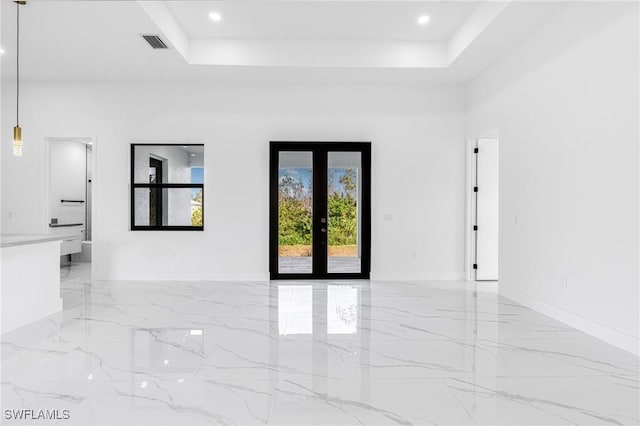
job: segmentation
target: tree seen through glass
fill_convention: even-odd
[[[279,255],[288,257],[311,256],[312,248],[312,209],[313,205],[312,182],[312,170],[307,168],[286,168],[279,171],[279,185],[278,189],[279,219],[278,235],[279,239]],[[357,198],[358,181],[357,168],[329,168],[328,173],[328,234],[329,256],[353,257],[357,256],[358,207]]]

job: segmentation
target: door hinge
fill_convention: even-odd
[[[476,225],[474,225],[473,228],[474,231],[477,231],[478,230],[478,226]]]
[[[477,270],[477,264],[473,264],[473,269]]]
[[[474,152],[476,155],[479,151],[479,148],[474,148]]]
[[[478,192],[478,188],[476,185],[473,189],[473,191],[477,193]]]

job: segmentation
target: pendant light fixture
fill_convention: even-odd
[[[26,4],[26,0],[14,1],[17,5],[16,38],[16,125],[13,130],[13,156],[22,156],[22,130],[19,124],[19,101],[20,91],[19,56],[20,26],[20,6]]]

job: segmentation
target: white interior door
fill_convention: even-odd
[[[476,280],[498,280],[499,216],[499,153],[498,138],[484,138],[478,140],[478,147],[476,168],[476,227]]]

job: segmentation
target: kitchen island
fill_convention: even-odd
[[[60,247],[62,242],[68,236],[62,235],[32,234],[3,234],[0,241],[1,259],[1,299],[2,315],[1,332],[5,333],[62,310],[62,300],[60,296]]]

